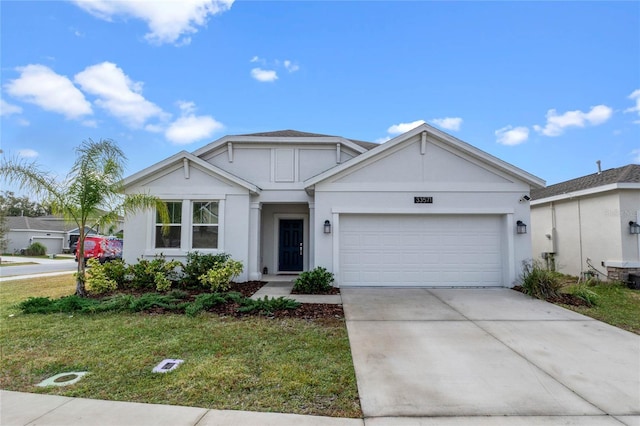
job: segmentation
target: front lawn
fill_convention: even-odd
[[[336,319],[315,320],[268,318],[260,316],[237,318],[205,313],[195,317],[173,314],[154,315],[149,313],[131,314],[23,314],[15,307],[16,303],[33,296],[59,297],[73,293],[75,283],[70,275],[0,283],[0,346],[2,350],[2,368],[0,376],[0,389],[113,400],[170,404],[220,409],[250,410],[351,417],[361,417],[355,378],[344,320]],[[49,376],[68,371],[88,371],[92,372],[73,386],[40,388],[34,385]],[[184,359],[184,363],[173,372],[162,374],[151,373],[152,368],[165,358]]]
[[[597,294],[592,307],[581,306],[561,305],[564,307],[615,326],[640,335],[640,290],[633,290],[625,287],[619,284],[610,284],[603,282],[597,285],[581,287]],[[563,288],[563,291],[571,293],[579,289],[574,283]]]

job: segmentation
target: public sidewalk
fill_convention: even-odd
[[[24,426],[28,425],[49,426],[85,426],[89,425],[102,426],[125,426],[129,425],[144,426],[230,426],[246,425],[301,426],[363,426],[363,419],[351,419],[288,414],[206,409],[202,408],[125,402],[120,402],[16,392],[0,390],[0,426]]]

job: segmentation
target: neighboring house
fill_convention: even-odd
[[[531,191],[531,225],[534,256],[546,258],[552,267],[555,262],[555,267],[558,271],[576,276],[589,271],[587,261],[602,274],[612,279],[627,280],[628,273],[640,273],[640,239],[638,234],[634,234],[637,224],[640,220],[640,165],[631,165],[607,170]]]
[[[266,271],[270,274],[290,274],[322,266],[334,273],[339,286],[512,286],[521,270],[522,261],[531,258],[530,236],[516,234],[516,222],[530,222],[529,204],[522,199],[533,188],[544,187],[543,180],[428,125],[422,125],[383,144],[373,144],[340,137],[300,132],[290,130],[223,137],[191,153],[183,151],[125,179],[126,193],[150,193],[167,201],[171,219],[168,233],[164,233],[155,212],[147,211],[125,217],[124,259],[134,263],[138,257],[152,257],[160,254],[183,261],[190,250],[210,253],[225,252],[243,263],[245,270],[238,280],[259,280]]]
[[[59,254],[69,247],[69,233],[72,227],[61,220],[53,219],[47,216],[43,217],[6,216],[6,227],[8,231],[6,237],[8,242],[7,247],[7,253],[18,253],[33,243],[38,242],[44,245],[47,250],[47,254]]]
[[[65,221],[62,217],[50,215],[50,216],[31,217],[21,216],[6,216],[6,222],[7,234],[6,236],[8,253],[18,253],[33,243],[38,242],[44,245],[47,249],[47,254],[60,254],[64,252],[69,252],[71,247],[79,238],[79,229],[75,223]],[[94,235],[99,232],[86,226],[85,231],[86,235]],[[115,226],[118,230],[122,229],[123,220],[119,220]]]

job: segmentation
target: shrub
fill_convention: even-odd
[[[575,296],[585,301],[589,307],[596,306],[598,301],[598,297],[599,297],[597,293],[590,289],[588,284],[580,284],[575,286],[571,289],[571,293]]]
[[[187,253],[186,263],[183,268],[184,276],[183,280],[184,284],[192,286],[199,286],[201,283],[200,277],[205,274],[210,270],[214,269],[223,265],[232,257],[228,253],[210,254],[203,254],[196,251]]]
[[[201,312],[219,304],[225,303],[229,300],[222,295],[218,293],[211,293],[207,294],[201,294],[197,296],[193,302],[186,306],[185,310],[186,316],[194,316]]]
[[[107,278],[116,282],[118,288],[123,288],[125,287],[127,271],[127,266],[123,260],[119,259],[116,259],[109,262],[105,262],[105,263],[101,265]]]
[[[34,242],[30,246],[29,245],[25,251],[25,255],[30,256],[42,256],[46,254],[46,246],[38,242]]]
[[[562,286],[557,274],[542,267],[538,262],[531,261],[529,262],[523,262],[523,271],[521,277],[521,286],[525,294],[544,300],[556,298],[559,296],[559,291]]]
[[[267,295],[262,299],[255,299],[245,298],[240,301],[240,307],[238,308],[238,312],[247,313],[257,311],[264,315],[272,315],[275,311],[289,309],[293,310],[299,307],[300,303],[294,300],[283,297],[273,298],[269,299]]]
[[[199,280],[203,286],[209,286],[212,292],[221,292],[228,291],[230,287],[230,282],[243,271],[243,266],[241,262],[228,258],[224,263],[217,265],[199,277]]]
[[[18,305],[22,312],[27,314],[32,313],[39,313],[44,314],[61,312],[63,313],[86,312],[91,311],[91,309],[101,303],[97,300],[80,297],[76,295],[71,295],[56,300],[52,300],[46,297],[29,298]]]
[[[151,260],[143,259],[138,259],[137,263],[129,266],[127,269],[127,274],[132,287],[139,289],[158,289],[158,287],[166,290],[170,289],[172,283],[178,281],[176,268],[181,267],[182,263],[178,261],[167,261],[162,254]],[[167,287],[167,281],[169,281],[169,285]]]
[[[99,262],[97,258],[90,258],[87,262],[87,266],[89,267],[86,272],[86,282],[88,290],[96,294],[103,294],[112,292],[117,289],[117,283],[108,277],[105,271],[104,265]]]
[[[300,293],[314,294],[327,292],[332,288],[331,283],[334,283],[334,275],[322,267],[317,267],[313,269],[314,270],[302,272],[296,280],[294,285],[293,290]]]

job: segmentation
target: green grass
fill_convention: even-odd
[[[270,319],[262,317],[226,318],[206,313],[193,318],[182,315],[115,314],[73,315],[64,314],[22,315],[14,305],[31,296],[61,297],[72,293],[75,285],[71,276],[58,276],[29,281],[25,280],[0,283],[0,346],[2,350],[2,366],[0,372],[0,389],[112,400],[170,404],[220,409],[264,411],[351,417],[361,417],[355,378],[344,321],[308,321],[293,319]],[[92,372],[73,386],[40,388],[34,384],[63,371],[86,371]],[[164,358],[177,358],[186,360],[177,370],[165,374],[153,374],[151,369]]]
[[[579,307],[564,305],[562,306],[585,315],[640,335],[640,291],[627,288],[621,285],[601,283],[587,288],[596,294],[595,305],[591,307]],[[576,289],[576,285],[570,285],[562,291],[571,292]]]

